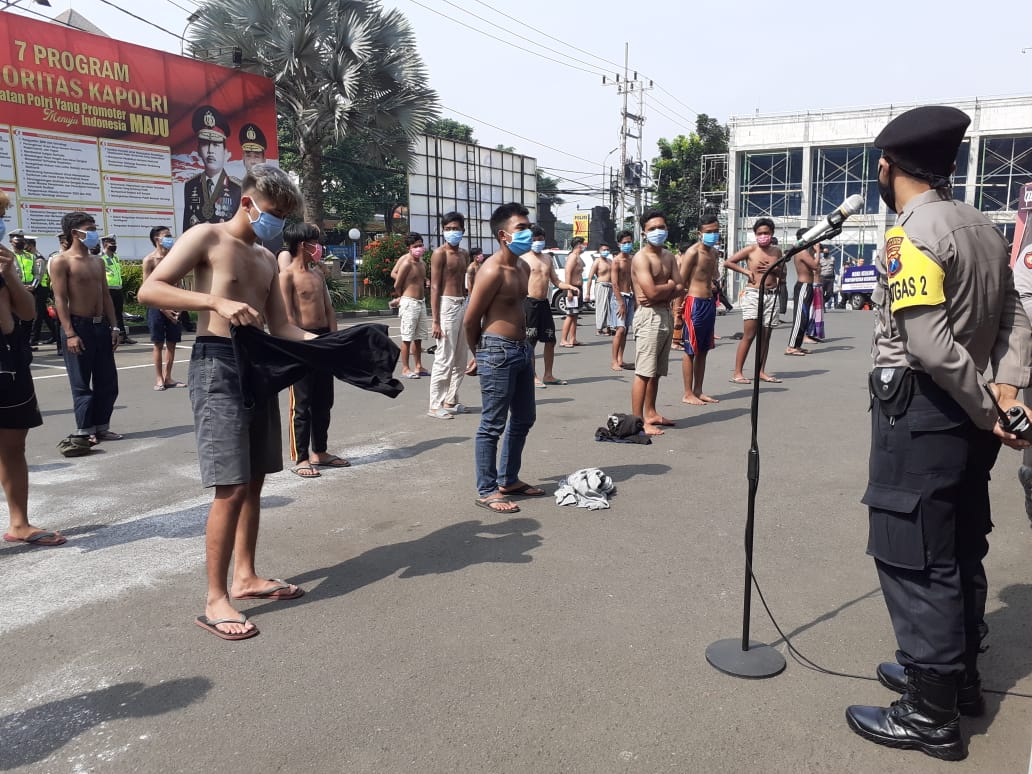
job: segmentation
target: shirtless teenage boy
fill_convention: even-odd
[[[155,391],[163,391],[170,388],[183,387],[187,385],[172,378],[176,346],[182,339],[182,328],[178,321],[179,311],[147,308],[147,322],[153,348],[153,362],[156,374]],[[165,226],[151,228],[150,239],[154,248],[142,261],[142,277],[145,281],[168,252],[174,243],[170,228]]]
[[[660,211],[649,211],[642,216],[641,224],[646,243],[632,259],[632,280],[638,308],[634,314],[633,333],[636,347],[635,360],[635,376],[632,384],[631,403],[632,414],[643,418],[647,435],[663,435],[662,426],[673,426],[674,422],[660,415],[656,407],[659,379],[668,373],[669,356],[672,340],[672,322],[671,301],[683,288],[677,277],[676,257],[664,247],[668,234],[665,216]]]
[[[424,297],[426,281],[426,266],[423,258],[425,251],[422,237],[415,233],[409,233],[405,238],[405,244],[409,251],[398,260],[395,270],[395,290],[399,297],[399,312],[402,342],[401,347],[402,378],[417,379],[431,374],[422,367],[422,341],[430,336]],[[415,363],[415,368],[410,368],[410,355]]]
[[[293,223],[284,228],[284,245],[292,260],[279,274],[279,287],[283,298],[287,322],[317,336],[337,330],[337,318],[320,264],[323,254],[320,229],[311,223]],[[302,478],[316,478],[322,476],[316,468],[342,468],[351,466],[349,461],[328,452],[328,432],[334,400],[334,380],[330,373],[312,371],[289,388],[290,420],[289,446],[292,459],[298,464],[291,471]]]
[[[632,327],[635,304],[631,268],[634,238],[630,231],[625,230],[616,235],[619,249],[613,261],[612,270],[613,298],[611,305],[611,317],[615,330],[612,346],[612,356],[611,371],[624,371],[624,355],[628,329]]]
[[[300,597],[304,591],[295,585],[259,577],[255,571],[255,555],[260,517],[261,492],[265,475],[282,469],[280,421],[276,397],[247,409],[240,388],[238,369],[230,337],[230,326],[267,325],[272,335],[293,340],[315,338],[287,321],[273,254],[256,242],[274,239],[282,232],[283,220],[301,206],[301,194],[286,172],[267,164],[257,164],[244,177],[239,209],[227,223],[197,224],[182,235],[140,289],[138,299],[147,306],[198,311],[197,336],[191,357],[189,380],[203,486],[216,489],[206,528],[207,595],[204,615],[197,617],[197,625],[224,639],[242,639],[258,635],[257,628],[232,606],[226,581],[231,559],[236,552],[231,585],[233,599],[283,600]],[[176,283],[193,270],[195,291],[179,288]]]
[[[103,441],[117,440],[123,437],[108,428],[118,392],[118,378],[114,357],[121,333],[115,323],[114,305],[108,289],[103,262],[89,251],[99,246],[100,238],[93,216],[83,212],[72,212],[62,218],[62,229],[70,247],[52,258],[49,265],[57,315],[61,324],[61,338],[65,365],[72,392],[77,429],[58,446],[64,456],[80,456],[83,439],[90,445]]]
[[[566,259],[564,267],[564,277],[569,288],[567,292],[567,313],[563,323],[561,339],[559,345],[565,348],[577,346],[581,344],[576,337],[578,320],[582,302],[584,260],[582,256],[586,243],[582,237],[575,237],[571,242],[572,248]]]
[[[469,260],[467,252],[460,247],[464,232],[464,216],[457,212],[450,212],[440,218],[445,242],[431,254],[431,300],[432,334],[437,343],[431,375],[428,415],[440,419],[451,419],[456,413],[464,413],[465,408],[459,401],[458,392],[465,373],[467,347],[462,329],[465,300],[464,281]]]
[[[526,335],[532,354],[535,386],[541,388],[551,385],[562,385],[567,383],[555,377],[553,373],[556,333],[549,296],[550,285],[575,293],[574,286],[559,280],[555,271],[551,254],[544,252],[546,232],[539,227],[533,227],[531,234],[532,238],[531,251],[521,258],[530,269],[528,292],[524,303],[526,323]],[[537,378],[535,349],[538,342],[544,342],[544,371],[542,381]]]
[[[774,222],[769,218],[760,218],[753,225],[756,243],[740,250],[725,262],[726,269],[745,275],[749,281],[743,293],[741,305],[743,321],[743,337],[737,348],[734,372],[730,381],[737,384],[748,384],[752,381],[743,374],[743,367],[754,339],[760,332],[761,362],[759,377],[763,382],[778,383],[782,380],[765,373],[765,367],[771,332],[777,312],[777,287],[784,268],[773,271],[768,277],[764,290],[762,317],[762,326],[758,323],[759,283],[764,273],[782,254],[779,248],[772,245]],[[746,269],[739,264],[746,261]]]
[[[809,354],[809,350],[802,349],[802,344],[808,328],[814,295],[813,287],[820,273],[820,263],[813,253],[813,248],[796,253],[793,258],[797,279],[794,289],[794,308],[793,323],[786,355],[801,356]],[[807,229],[799,228],[796,235],[797,239],[801,238]]]
[[[499,242],[499,249],[479,268],[463,324],[467,343],[476,356],[481,388],[482,404],[481,420],[475,437],[476,505],[500,514],[513,514],[520,510],[507,495],[545,496],[544,490],[522,482],[519,477],[526,437],[536,418],[532,356],[532,350],[527,339],[524,305],[531,273],[530,265],[519,257],[529,251],[533,240],[527,208],[517,203],[509,203],[496,208],[490,222],[492,233]],[[496,460],[498,441],[504,432],[500,460]]]
[[[595,305],[595,323],[597,335],[612,335],[613,329],[610,309],[613,296],[613,286],[611,281],[612,267],[609,245],[604,242],[599,245],[598,254],[589,271],[586,299],[594,299]]]
[[[30,368],[31,354],[28,342],[18,327],[15,317],[22,321],[31,321],[35,312],[35,298],[27,286],[23,284],[15,254],[0,244],[0,360],[0,478],[9,511],[9,525],[3,539],[7,542],[18,542],[44,547],[63,545],[67,541],[59,532],[42,530],[28,521],[28,499],[29,483],[25,447],[28,430],[43,424],[35,394]],[[5,225],[2,219],[10,205],[8,195],[0,190],[0,240],[4,233]]]
[[[716,246],[719,241],[720,227],[718,219],[712,215],[702,216],[699,227],[700,240],[686,250],[680,261],[681,281],[686,290],[682,315],[684,321],[682,371],[684,387],[682,402],[693,405],[720,402],[702,392],[708,350],[713,349],[717,311],[713,290],[717,269],[717,255]]]

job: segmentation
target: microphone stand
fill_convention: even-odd
[[[779,259],[766,269],[759,284],[757,323],[758,330],[756,343],[751,410],[751,440],[747,467],[748,489],[747,513],[744,542],[745,556],[745,571],[742,632],[741,638],[722,639],[711,643],[706,650],[707,661],[718,670],[734,676],[746,678],[768,678],[781,673],[786,665],[784,657],[771,646],[750,639],[751,595],[753,581],[752,566],[756,499],[759,483],[760,458],[757,435],[759,410],[760,378],[764,345],[764,290],[769,275],[801,251],[842,232],[841,226],[835,226],[810,241],[796,243]]]

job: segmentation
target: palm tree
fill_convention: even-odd
[[[293,139],[300,163],[301,186],[305,201],[304,216],[307,221],[322,224],[324,185],[322,173],[324,151],[336,141],[347,136],[363,136],[373,156],[407,159],[411,141],[437,113],[437,95],[427,84],[426,70],[416,48],[414,34],[408,21],[398,10],[384,11],[379,0],[208,0],[200,7],[188,47],[196,58],[206,58],[206,52],[236,48],[242,52],[243,69],[271,78],[276,86],[278,119]]]

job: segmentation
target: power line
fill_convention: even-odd
[[[690,126],[694,124],[693,120],[685,116],[675,109],[667,105],[653,96],[650,102],[654,105],[658,105],[664,109],[668,113],[683,121],[685,126]]]
[[[110,0],[101,0],[99,1],[133,18],[157,29],[177,39],[185,42],[185,38],[179,34],[171,31],[165,28],[118,5]]]
[[[588,70],[565,61],[546,56],[536,51],[519,46],[505,39],[491,34],[457,19],[454,18],[416,0],[409,0],[414,4],[446,19],[499,42],[535,56],[579,71],[587,73],[595,77],[600,73],[590,70]],[[108,2],[108,0],[102,0],[102,2]]]
[[[446,110],[502,132],[535,145],[551,150],[565,156],[594,165],[594,161],[579,156],[515,133],[468,114],[466,114],[454,108],[446,107]]]
[[[188,14],[193,14],[194,10],[181,5],[173,0],[165,0],[169,3],[180,10]]]
[[[696,116],[700,114],[696,111],[690,106],[679,99],[673,94],[664,88],[659,84],[653,81],[654,85],[662,92],[670,97]]]
[[[81,28],[76,26],[64,20],[53,18],[27,7],[17,7],[17,10],[26,12],[52,23],[58,24],[81,32],[86,32]],[[5,9],[4,11],[16,16],[19,15],[13,13],[13,8],[9,9]]]
[[[569,42],[558,38],[528,24],[521,20],[521,26],[533,31],[565,46],[569,46]],[[498,9],[481,0],[475,0],[478,4],[488,8],[505,17],[511,19],[511,13],[505,12]],[[597,59],[615,67],[619,70],[623,70],[623,64],[616,63],[597,55],[592,55]]]
[[[688,125],[677,119],[667,114],[653,103],[650,108],[661,116],[672,122],[674,125],[684,129],[688,129],[689,132],[693,131]]]
[[[490,25],[495,23],[490,20],[476,14],[449,0],[442,0],[440,1],[468,14],[473,17]],[[566,54],[566,59],[576,62],[598,69],[603,74],[607,72],[604,68],[601,68],[591,62]],[[507,18],[511,18],[508,14],[504,14]],[[454,21],[459,21],[454,19]]]

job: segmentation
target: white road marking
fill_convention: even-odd
[[[45,367],[60,368],[64,373],[45,376],[39,376],[33,377],[33,381],[57,378],[64,376],[66,376],[66,371],[63,367],[53,366],[47,366]],[[148,363],[136,365],[119,367],[115,370],[119,371],[130,370],[142,368],[153,368],[153,363]],[[176,364],[188,363],[190,359],[184,359],[172,361]]]

